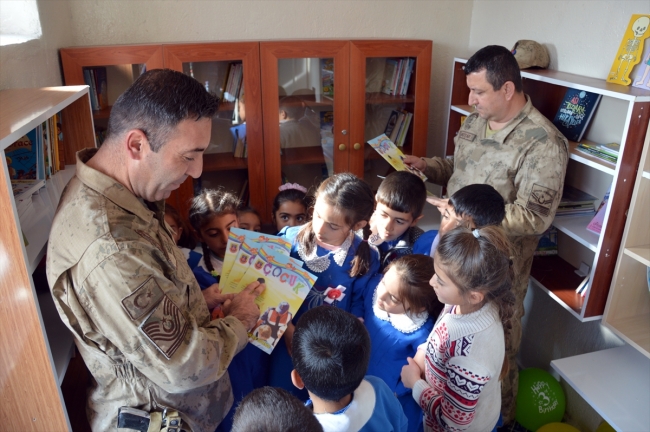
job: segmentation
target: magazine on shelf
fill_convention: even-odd
[[[568,140],[578,142],[581,140],[602,95],[577,89],[568,88],[553,121],[555,125]]]

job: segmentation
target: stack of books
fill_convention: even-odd
[[[399,147],[403,147],[409,127],[413,117],[413,114],[404,110],[397,111],[393,110],[390,115],[385,129],[384,134],[389,137],[392,142]]]
[[[409,84],[416,59],[410,58],[392,59],[390,58],[386,60],[383,81],[381,92],[389,95],[402,96],[407,94]]]
[[[89,90],[92,109],[96,111],[107,108],[108,107],[107,84],[107,71],[106,67],[88,67],[83,69],[84,80],[85,84],[89,86]]]
[[[238,98],[243,86],[243,63],[233,63],[229,65],[229,69],[222,90],[222,101],[232,103]]]
[[[599,199],[593,196],[568,185],[565,185],[563,191],[562,198],[556,212],[556,216],[573,215],[593,215],[595,212],[595,202]]]
[[[596,157],[610,163],[616,165],[619,153],[620,145],[616,143],[598,144],[578,143],[577,150],[582,152]]]

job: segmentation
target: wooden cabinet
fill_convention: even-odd
[[[534,106],[549,119],[553,120],[568,87],[601,94],[602,97],[585,134],[583,141],[599,143],[615,142],[620,144],[620,154],[615,165],[575,150],[578,143],[570,142],[570,156],[565,183],[601,199],[610,190],[602,232],[598,236],[585,228],[593,216],[557,216],[552,224],[558,229],[558,256],[535,257],[531,273],[532,281],[581,321],[599,319],[603,313],[618,254],[626,218],[626,213],[630,203],[636,170],[640,159],[644,136],[650,117],[650,95],[642,89],[611,84],[602,80],[549,70],[526,70],[521,73],[525,91],[531,98]],[[462,116],[468,115],[472,109],[468,104],[469,91],[465,83],[465,75],[462,68],[466,60],[454,59],[446,154],[453,154],[454,146],[453,139],[461,124]],[[584,298],[574,291],[583,279],[574,272],[584,262],[590,267],[589,288]]]
[[[72,335],[63,324],[55,308],[46,282],[34,283],[36,268],[44,255],[54,212],[63,187],[74,173],[75,151],[94,145],[93,124],[87,86],[5,90],[0,92],[0,145],[2,164],[0,171],[0,276],[0,342],[2,348],[0,356],[0,381],[2,385],[2,403],[0,407],[0,419],[5,430],[56,431],[70,430],[70,426],[60,387],[73,347]],[[7,146],[61,111],[63,135],[64,159],[67,167],[53,176],[28,199],[33,199],[33,209],[19,216],[11,185],[5,153]]]
[[[629,344],[634,347],[650,359],[650,126],[646,133],[646,137],[641,159],[636,177],[632,199],[628,212],[625,228],[603,319],[603,323]]]
[[[221,96],[229,65],[243,64],[247,144],[247,158],[233,158],[232,137],[227,130],[239,122],[236,103],[223,103],[214,121],[211,146],[204,156],[204,173],[201,178],[200,187],[223,186],[238,194],[248,188],[251,205],[260,212],[265,222],[270,222],[272,201],[284,181],[297,182],[313,188],[325,177],[335,172],[350,171],[367,180],[376,188],[379,181],[377,175],[385,175],[391,169],[365,142],[383,132],[391,110],[406,110],[414,115],[404,146],[404,152],[422,156],[426,154],[432,41],[400,40],[305,40],[301,41],[237,42],[64,48],[60,50],[66,84],[84,84],[82,68],[100,65],[129,70],[129,65],[146,65],[147,69],[166,67],[191,75]],[[403,97],[381,93],[386,59],[407,57],[416,59],[411,79]],[[192,182],[188,181],[167,200],[181,211],[188,209],[187,201],[193,194]],[[288,123],[280,125],[280,104],[287,104],[299,117]],[[113,87],[111,75],[119,81],[115,93],[123,91],[130,82],[109,68],[108,87]],[[96,122],[108,118],[105,111],[95,113]],[[143,68],[133,67],[135,78]]]

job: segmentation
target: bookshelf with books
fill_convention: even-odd
[[[634,174],[641,155],[644,135],[650,116],[650,94],[640,89],[610,84],[603,80],[550,70],[523,70],[522,75],[525,93],[530,96],[535,107],[551,121],[555,118],[568,89],[575,89],[595,94],[600,100],[580,142],[569,141],[569,161],[565,182],[569,186],[596,198],[597,207],[611,188],[609,199],[604,207],[603,228],[599,236],[586,228],[594,217],[594,213],[557,214],[553,224],[558,230],[558,255],[535,256],[531,273],[532,283],[546,292],[575,317],[582,321],[599,319],[603,313],[621,241],[627,210],[630,205]],[[462,117],[470,114],[472,109],[468,104],[469,93],[462,68],[466,60],[456,58],[454,62],[447,135],[446,156],[454,153],[454,138],[461,125]],[[580,143],[597,147],[609,143],[620,144],[619,153],[615,163],[577,149]],[[589,279],[583,296],[574,291],[585,279],[574,273],[584,262],[589,266]]]
[[[0,367],[5,396],[0,415],[10,423],[3,425],[9,430],[68,430],[70,426],[60,387],[74,347],[71,335],[63,325],[51,299],[47,285],[40,275],[51,223],[63,187],[74,174],[75,152],[95,145],[89,91],[87,86],[72,86],[35,89],[13,89],[0,91],[2,106],[0,110],[0,146],[3,163],[0,175],[4,187],[0,188],[0,223],[3,227],[0,236],[5,265],[0,266],[0,294],[3,299],[0,327],[12,330],[0,332],[3,353]],[[10,180],[12,174],[4,153],[12,144],[59,113],[62,132],[57,172],[52,171],[26,188],[14,192]],[[46,155],[39,155],[43,162],[47,165]]]

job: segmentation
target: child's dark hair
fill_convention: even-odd
[[[284,202],[299,202],[304,206],[306,215],[311,204],[311,200],[307,194],[305,188],[297,184],[287,184],[280,186],[280,190],[273,200],[272,207],[272,216],[274,224],[275,222],[275,214]]]
[[[244,206],[240,205],[237,209],[236,213],[238,217],[245,214],[250,213],[251,213],[257,216],[260,221],[261,221],[261,217],[259,212],[254,208],[250,206]]]
[[[413,310],[426,310],[433,319],[439,315],[444,306],[438,299],[430,284],[431,277],[435,274],[433,260],[430,256],[424,255],[412,254],[410,255],[405,255],[391,262],[384,271],[384,275],[393,267],[398,274],[400,282],[398,290],[399,298],[404,305],[407,313]]]
[[[241,402],[237,408],[233,419],[232,432],[295,432],[312,431],[319,432],[324,430],[312,412],[300,400],[282,388],[267,387],[252,390]]]
[[[346,224],[352,228],[358,223],[362,221],[368,222],[374,210],[374,198],[370,186],[364,181],[350,173],[341,173],[331,176],[322,182],[316,193],[315,199],[323,198],[327,204],[341,212],[345,219]],[[371,261],[371,250],[367,241],[371,233],[369,223],[362,229],[363,241],[358,247],[352,263],[352,267],[349,274],[353,277],[364,275],[369,270]],[[311,254],[316,244],[311,220],[300,231],[295,240],[300,244],[307,255]]]
[[[297,324],[293,338],[292,358],[294,367],[308,390],[319,398],[328,401],[338,401],[354,392],[362,381],[367,371],[370,354],[370,337],[364,325],[353,315],[339,308],[325,305],[310,309],[302,315]]]
[[[181,235],[177,244],[180,247],[191,249],[194,249],[196,246],[196,240],[194,237],[185,220],[181,218],[179,213],[172,205],[165,203],[165,215],[168,215],[174,219],[176,223],[182,230]]]
[[[236,214],[239,203],[238,198],[232,193],[226,191],[222,188],[217,189],[205,189],[198,195],[193,198],[189,212],[189,217],[192,227],[196,233],[200,233],[201,229],[214,217],[226,214]],[[204,257],[206,257],[205,261],[206,269],[210,272],[214,271],[210,258],[210,252],[205,242],[201,242]]]
[[[459,216],[470,216],[477,228],[481,228],[491,225],[501,225],[505,215],[505,202],[503,198],[491,185],[485,184],[472,184],[464,187],[455,192],[449,199],[449,203],[454,209],[455,213]]]
[[[424,182],[416,175],[407,171],[397,171],[388,175],[381,183],[377,191],[376,198],[377,202],[387,206],[392,210],[404,213],[411,213],[413,219],[418,218],[422,213],[426,200],[426,188]]]
[[[450,280],[459,288],[461,295],[465,295],[472,291],[478,291],[484,294],[485,302],[492,301],[497,306],[504,331],[505,343],[508,347],[512,327],[511,322],[514,312],[515,297],[511,289],[515,275],[512,260],[512,248],[503,228],[496,226],[488,226],[483,228],[472,230],[462,227],[456,228],[443,235],[437,248],[434,259],[438,265],[443,265]],[[508,370],[506,356],[502,371],[502,375]]]

